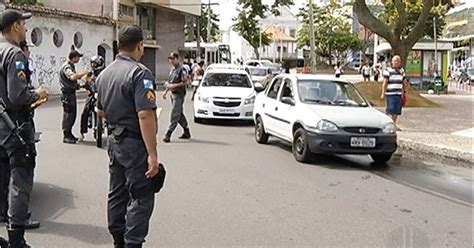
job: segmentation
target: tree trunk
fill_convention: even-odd
[[[409,53],[411,49],[407,49],[407,47],[403,46],[401,41],[398,41],[390,43],[392,50],[393,55],[399,55],[401,59],[401,67],[404,68],[405,68],[406,62],[407,62],[408,54]]]
[[[256,59],[261,59],[260,56],[258,46],[253,46],[255,57],[256,55]]]

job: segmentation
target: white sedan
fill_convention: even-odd
[[[314,153],[333,154],[369,154],[376,163],[384,163],[388,161],[397,148],[397,137],[394,123],[389,117],[370,106],[368,102],[360,93],[355,86],[346,81],[322,76],[297,74],[293,75],[286,74],[277,76],[266,90],[257,96],[253,115],[255,123],[255,138],[258,143],[267,143],[269,136],[274,136],[292,143],[294,156],[297,161],[308,162]]]
[[[202,80],[199,84],[194,102],[194,122],[202,122],[203,119],[228,119],[253,120],[253,115],[254,103],[256,96],[258,90],[263,90],[262,84],[253,84],[248,74],[245,70],[237,68],[223,68],[218,66],[213,68],[208,68],[205,73]]]

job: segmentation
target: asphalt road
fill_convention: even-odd
[[[150,234],[144,247],[369,247],[473,247],[472,172],[434,162],[420,161],[398,154],[385,169],[371,169],[369,157],[357,156],[319,156],[310,164],[301,164],[295,161],[288,145],[272,138],[269,145],[258,145],[253,138],[253,126],[245,123],[217,123],[202,125],[191,124],[192,141],[179,141],[180,129],[173,135],[173,144],[159,144],[160,160],[165,163],[168,173],[165,187],[156,198],[156,205],[151,222]],[[38,146],[39,153],[35,186],[31,202],[32,216],[42,221],[42,228],[28,232],[27,239],[33,247],[113,247],[107,230],[106,211],[106,199],[108,187],[108,159],[105,150],[96,148],[90,134],[86,142],[73,145],[63,144],[60,129],[61,109],[58,101],[53,101],[37,110],[37,129],[43,132],[42,141]],[[163,137],[169,118],[169,102],[159,101],[164,110],[159,121],[160,127],[159,137]],[[192,121],[191,104],[187,101],[188,118]]]

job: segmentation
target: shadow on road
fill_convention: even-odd
[[[171,143],[179,143],[183,144],[190,143],[207,144],[212,145],[222,145],[227,146],[232,145],[229,143],[216,141],[206,140],[192,138],[188,140],[179,139],[171,141],[173,142]]]
[[[96,245],[111,243],[111,240],[105,227],[96,226],[84,224],[77,224],[61,223],[52,221],[68,211],[75,208],[74,203],[73,191],[70,189],[62,188],[54,185],[42,183],[35,183],[30,203],[31,203],[32,214],[34,218],[42,221],[42,226],[40,229],[32,231],[33,232],[43,234],[52,234],[74,238],[80,241]]]
[[[222,120],[216,119],[218,120],[204,120],[202,124],[201,122],[200,125],[217,126],[240,127],[245,127],[254,126],[254,122],[252,121],[233,120]]]

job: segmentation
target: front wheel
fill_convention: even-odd
[[[390,160],[392,156],[392,153],[388,153],[386,154],[372,154],[370,155],[376,165],[380,165],[384,164]]]
[[[255,128],[255,138],[256,142],[261,144],[265,144],[268,142],[269,136],[265,131],[264,127],[263,122],[260,116],[259,115],[256,119]]]
[[[308,143],[306,132],[303,128],[299,128],[295,131],[294,135],[293,144],[293,152],[295,159],[299,162],[306,163],[310,161],[312,155],[309,148]]]

